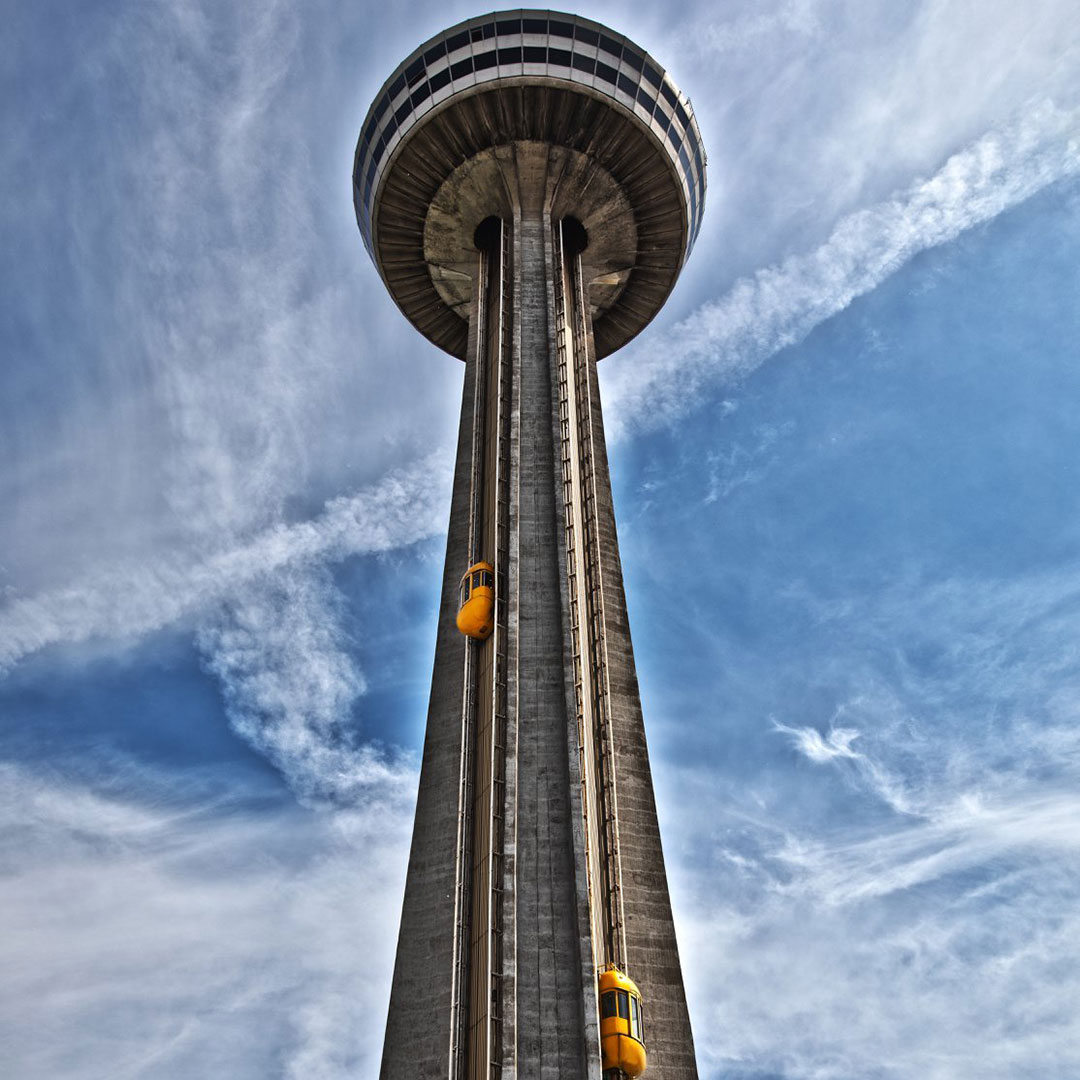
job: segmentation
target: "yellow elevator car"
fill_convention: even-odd
[[[461,579],[460,594],[460,604],[456,624],[461,633],[471,638],[482,640],[490,636],[493,629],[494,607],[494,569],[491,563],[480,561],[471,566]]]
[[[613,965],[609,965],[599,973],[601,1046],[602,1050],[602,1067],[606,1076],[608,1070],[619,1070],[628,1077],[637,1077],[645,1070],[647,1062],[643,1023],[641,996],[635,983]]]

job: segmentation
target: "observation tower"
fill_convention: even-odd
[[[622,1080],[645,1071],[649,1080],[693,1080],[697,1073],[669,899],[624,596],[595,364],[643,330],[670,293],[699,231],[705,190],[705,154],[690,104],[658,62],[624,36],[586,19],[547,11],[515,10],[470,19],[424,42],[386,81],[365,119],[354,160],[354,199],[363,242],[400,310],[427,339],[465,362],[463,399],[428,723],[381,1071],[382,1080]]]

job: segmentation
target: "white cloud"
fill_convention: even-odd
[[[1047,100],[1032,105],[1016,123],[988,134],[950,158],[936,174],[883,203],[852,213],[838,222],[827,241],[809,255],[794,255],[739,282],[721,299],[706,304],[676,326],[663,341],[653,335],[647,347],[636,347],[613,367],[605,367],[605,397],[613,438],[676,420],[701,400],[702,391],[713,384],[741,379],[782,348],[799,342],[818,324],[845,308],[857,297],[873,289],[914,254],[956,238],[964,230],[991,219],[1055,181],[1080,173],[1080,109],[1060,109]]]
[[[1080,802],[1073,783],[1040,789],[1018,783],[992,800],[942,791],[923,819],[892,819],[882,824],[849,819],[822,830],[802,826],[779,793],[762,805],[746,790],[719,790],[712,772],[680,771],[676,783],[682,852],[669,866],[703,1078],[780,1074],[793,1080],[848,1080],[855,1075],[900,1080],[919,1075],[934,1080],[1012,1080],[1019,1075],[1072,1076],[1080,1073],[1080,1026],[1073,1005],[1080,988]]]
[[[95,1080],[100,1077],[294,1077],[298,1080],[335,1080],[375,1074],[380,1052],[415,780],[413,768],[395,769],[363,810],[325,814],[247,808],[228,792],[227,782],[173,775],[167,782],[114,760],[107,789],[7,765],[1,770],[0,837],[6,879],[0,902],[0,952],[6,977],[0,993],[0,1049],[7,1074],[22,1080]]]
[[[386,551],[410,544],[444,530],[451,465],[448,454],[442,453],[409,468],[392,472],[380,482],[356,495],[332,499],[318,518],[292,525],[278,525],[200,559],[178,552],[158,556],[149,562],[103,568],[80,583],[31,597],[15,599],[0,610],[0,670],[49,645],[105,638],[126,642],[202,612],[261,579],[287,568],[325,565],[359,554]]]
[[[832,728],[824,736],[814,728],[808,727],[794,728],[775,723],[776,730],[789,734],[797,749],[815,763],[823,763],[838,758],[856,759],[860,756],[852,748],[852,743],[860,736],[857,730],[846,728]]]
[[[364,680],[340,625],[341,595],[325,572],[308,568],[286,568],[246,585],[231,596],[222,613],[201,627],[196,640],[206,657],[207,667],[221,680],[227,712],[234,729],[282,770],[291,787],[305,800],[352,807],[372,796],[383,797],[397,767],[371,745],[361,745],[350,722],[353,708],[364,689]]]

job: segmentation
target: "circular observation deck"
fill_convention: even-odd
[[[472,239],[478,225],[492,214],[510,219],[527,179],[543,172],[544,198],[553,217],[572,216],[583,222],[590,242],[583,259],[598,358],[610,354],[639,332],[663,305],[698,235],[704,205],[706,159],[693,109],[660,64],[628,39],[589,19],[547,11],[517,10],[486,15],[458,24],[424,43],[398,67],[381,89],[364,122],[355,155],[353,178],[355,210],[364,243],[389,291],[407,318],[432,342],[458,358],[465,358],[471,282],[476,262]]]

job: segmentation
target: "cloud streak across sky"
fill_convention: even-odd
[[[660,340],[632,349],[605,381],[604,389],[614,437],[678,420],[707,387],[739,381],[780,350],[804,339],[814,328],[881,283],[917,253],[953,240],[963,231],[989,220],[1053,183],[1080,173],[1080,109],[1062,109],[1046,100],[1031,104],[1014,124],[989,133],[948,160],[938,172],[883,203],[852,213],[840,220],[825,243],[809,254],[792,256],[737,282],[723,298],[703,305]]]
[[[49,645],[75,643],[101,637],[129,643],[240,594],[257,579],[273,579],[276,574],[299,567],[326,566],[351,556],[397,550],[445,529],[449,474],[446,454],[439,454],[410,468],[395,471],[365,491],[331,500],[319,517],[291,525],[276,525],[239,544],[196,561],[182,556],[165,556],[148,565],[120,565],[101,570],[85,581],[41,595],[13,600],[0,610],[0,670]]]

